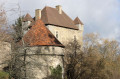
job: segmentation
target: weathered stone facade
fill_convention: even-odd
[[[7,42],[0,41],[0,70],[1,70],[6,66],[8,65],[8,61],[10,60],[11,46],[11,44]]]
[[[29,79],[42,79],[48,76],[50,76],[50,66],[55,67],[58,65],[60,65],[61,66],[63,70],[63,75],[64,73],[63,58],[64,52],[64,48],[52,46],[44,46],[40,47],[42,46],[38,47],[40,46],[37,46],[33,47],[27,47],[27,53],[28,57],[27,55],[26,60],[29,64],[26,65],[27,70],[26,68],[27,73],[26,71],[27,77]],[[50,25],[45,26],[52,32],[54,36],[56,36],[56,32],[58,32],[58,36],[57,38],[61,43],[65,45],[71,41],[75,41],[74,40],[76,36],[76,40],[81,44],[82,44],[82,39],[83,29],[79,30],[70,29],[56,26]]]
[[[76,30],[62,27],[60,27],[52,25],[47,25],[47,27],[54,35],[55,37],[57,34],[55,33],[59,33],[58,34],[57,39],[64,45],[65,45],[70,42],[74,41],[75,37],[77,41],[81,44],[82,44],[83,40],[83,28],[79,29],[81,30]],[[84,26],[79,24],[78,27],[82,27]]]
[[[40,47],[34,46],[36,47],[27,47],[25,48],[26,50],[26,55],[27,53],[26,58],[26,75],[27,79],[42,79],[46,77],[51,75],[50,67],[54,67],[54,68],[58,66],[59,64],[63,69],[63,53],[61,52],[56,51],[54,48],[55,47],[48,47],[50,46],[46,47],[47,46]],[[23,49],[22,48],[23,51],[21,51],[21,48],[20,51],[20,53],[23,53],[24,51],[25,50]],[[60,48],[62,51],[62,48],[58,47],[55,48],[59,50]],[[23,58],[22,56],[22,60],[23,62]],[[24,75],[21,76],[24,77]]]
[[[22,22],[22,27],[23,35],[24,35],[28,32],[29,28],[28,27],[31,23],[31,21],[25,21],[27,22]]]
[[[26,63],[27,62],[29,63],[26,66],[27,69],[26,70],[27,78],[30,79],[42,79],[50,75],[50,66],[55,67],[58,65],[60,65],[61,66],[63,71],[62,73],[64,74],[64,72],[63,57],[65,52],[64,48],[52,46],[35,46],[31,47],[26,47],[27,51]],[[57,26],[53,24],[45,24],[46,26],[55,37],[65,46],[70,42],[74,42],[72,41],[77,40],[78,43],[82,45],[83,41],[83,34],[84,28],[83,24],[77,23],[79,24],[74,24],[74,22],[69,18],[65,15],[63,16],[67,17],[68,21],[65,22],[71,21],[74,26],[74,27],[67,27],[57,25],[59,26]],[[29,30],[29,25],[33,22],[31,21],[26,21],[22,23],[23,25],[22,29],[23,31],[24,36],[30,29]],[[37,10],[39,11],[36,11],[36,17],[39,17],[35,19],[40,19],[41,17],[42,16],[40,12],[41,12],[41,10]],[[60,9],[57,9],[59,14],[61,15],[62,14],[62,10],[60,6],[57,7],[55,7]],[[79,29],[74,28],[76,26]],[[46,14],[48,13],[44,14],[44,15],[48,15]],[[53,22],[52,20],[49,22]],[[49,19],[48,17],[47,20]],[[65,17],[64,19],[66,20]],[[47,10],[46,8],[45,10]],[[55,15],[54,17],[56,17]],[[58,22],[59,24],[59,21]]]

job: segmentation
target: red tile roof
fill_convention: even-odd
[[[76,17],[74,21],[74,24],[79,24],[84,25],[78,17]]]
[[[42,18],[41,16],[42,21],[46,24],[49,24],[63,27],[68,28],[75,29],[79,30],[78,29],[77,25],[76,27],[73,21],[70,17],[66,15],[64,11],[62,11],[62,14],[59,14],[57,9],[49,7],[45,7],[42,11]]]
[[[57,46],[64,47],[55,37],[47,28],[42,21],[43,20],[37,20],[36,22],[29,31],[25,34],[23,38],[24,42],[25,45],[28,46]]]

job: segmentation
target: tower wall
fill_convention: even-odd
[[[46,47],[48,46],[43,46],[39,47],[35,46],[37,47],[28,47],[24,48],[27,49],[26,52],[27,56],[26,54],[26,74],[28,79],[43,79],[51,75],[50,67],[53,67],[54,68],[58,66],[59,64],[62,68],[63,70],[63,58],[62,53],[58,52],[56,52],[53,48],[55,47],[52,46],[50,46]],[[20,52],[18,53],[22,53],[25,51],[20,49]],[[21,72],[22,75],[23,73],[22,77],[23,79],[24,75],[24,72]],[[63,49],[60,47],[56,47],[55,48],[59,49]],[[24,61],[24,57],[21,57],[21,60]],[[22,68],[20,68],[24,70],[21,71],[23,71],[25,70]]]
[[[24,36],[28,31],[29,29],[29,25],[31,24],[31,21],[24,21],[26,22],[22,22],[22,30]]]

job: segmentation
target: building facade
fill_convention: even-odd
[[[75,38],[76,38],[78,42],[80,42],[81,45],[82,43],[83,37],[84,25],[77,16],[75,19],[76,20],[72,20],[62,9],[60,5],[59,5],[57,6],[55,7],[57,8],[48,7],[47,5],[44,9],[43,7],[43,10],[37,9],[35,12],[35,16],[34,20],[28,13],[25,17],[23,21],[23,27],[24,35],[30,28],[30,26],[31,28],[33,24],[34,26],[35,21],[39,19],[41,19],[44,23],[45,25],[53,34],[61,43],[65,45],[67,43]]]
[[[55,8],[49,7],[47,6],[41,10],[39,9],[38,8],[35,12],[35,16],[33,19],[28,13],[24,18],[22,24],[23,37],[24,45],[27,50],[27,54],[28,54],[26,61],[29,62],[29,65],[27,65],[27,74],[31,74],[32,75],[28,75],[28,79],[38,79],[42,79],[50,75],[50,71],[49,67],[55,67],[58,65],[60,65],[61,66],[63,71],[62,72],[64,75],[64,70],[63,59],[65,46],[70,42],[74,41],[75,38],[81,46],[82,45],[83,37],[84,24],[82,23],[78,17],[73,20],[63,11],[61,6],[59,5]],[[39,65],[35,65],[35,63],[40,63]],[[32,78],[33,76],[34,75],[35,75],[34,78]]]

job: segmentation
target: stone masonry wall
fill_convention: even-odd
[[[66,44],[73,41],[76,36],[76,39],[81,45],[83,41],[83,30],[77,30],[65,28],[51,25],[47,25],[47,27],[54,35],[55,36],[56,36],[56,32],[58,32],[58,39],[63,45],[67,45]]]
[[[4,42],[0,41],[0,70],[1,70],[6,66],[8,65],[8,61],[10,60],[11,46],[11,44],[7,42]]]
[[[53,49],[55,48],[51,46],[52,47],[48,46],[50,47],[42,46],[44,47],[39,47],[35,46],[37,47],[29,47],[25,49],[27,49],[26,53],[27,51],[26,61],[27,65],[26,63],[26,74],[28,79],[42,79],[48,76],[50,76],[51,72],[50,74],[50,68],[51,66],[55,68],[56,67],[58,66],[56,65],[60,65],[63,69],[63,61],[62,56],[61,56],[63,52],[58,52]],[[60,47],[55,47],[57,50],[62,50],[62,48]],[[22,50],[21,53],[23,52]]]

